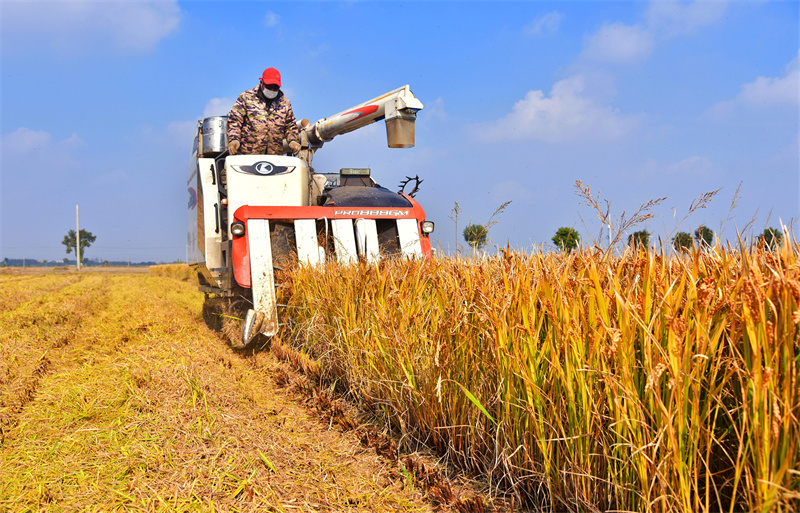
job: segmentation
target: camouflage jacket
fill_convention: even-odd
[[[238,154],[275,154],[279,155],[284,153],[282,142],[284,138],[289,142],[298,140],[298,130],[295,117],[290,102],[281,91],[275,99],[269,100],[260,94],[260,85],[244,92],[240,95],[228,116],[228,126],[227,130],[228,142],[238,140],[241,145]]]

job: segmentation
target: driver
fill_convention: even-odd
[[[292,152],[296,155],[301,149],[296,121],[290,102],[281,89],[281,76],[276,68],[267,68],[263,73],[259,84],[254,88],[241,93],[229,114],[227,132],[229,154],[270,154],[279,155],[284,153],[283,139],[286,139]]]

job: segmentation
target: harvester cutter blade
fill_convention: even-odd
[[[278,321],[274,278],[273,261],[270,233],[269,221],[265,219],[251,219],[248,223],[247,237],[250,250],[251,284],[253,299],[253,310],[261,314],[262,318],[258,326],[258,332],[271,336],[275,335],[278,330]]]

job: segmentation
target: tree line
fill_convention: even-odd
[[[713,246],[715,236],[713,230],[702,224],[695,230],[693,235],[686,232],[678,232],[671,240],[673,248],[678,252],[691,249],[695,244],[700,248],[709,248]],[[580,241],[580,235],[574,228],[566,227],[560,227],[551,240],[557,248],[568,253],[578,248]],[[475,250],[482,249],[488,241],[488,227],[480,224],[470,224],[463,231],[464,240]],[[776,228],[770,227],[757,237],[756,243],[770,249],[775,249],[783,243],[783,233]],[[637,248],[649,248],[651,234],[646,230],[639,230],[630,234],[627,239],[628,245]]]

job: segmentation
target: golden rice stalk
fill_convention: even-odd
[[[800,372],[800,263],[797,244],[788,240],[780,251],[722,248],[673,258],[657,252],[629,252],[615,258],[587,251],[568,254],[504,254],[489,260],[442,259],[385,261],[375,264],[295,270],[290,293],[296,346],[320,361],[322,377],[346,384],[363,405],[383,414],[408,443],[422,440],[467,470],[484,473],[492,482],[510,488],[524,501],[555,509],[612,509],[665,511],[797,511],[800,482],[800,394],[797,389]]]

